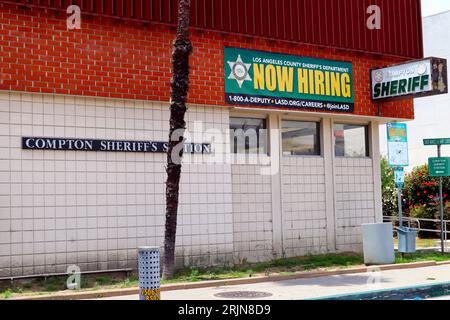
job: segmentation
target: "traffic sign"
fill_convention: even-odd
[[[403,123],[388,123],[387,126],[388,157],[388,165],[391,167],[406,167],[409,165],[408,146],[407,129],[407,125]]]
[[[397,189],[403,189],[404,187],[404,170],[401,166],[400,168],[395,168],[394,172],[394,176],[395,184]]]
[[[424,139],[423,141],[424,145],[428,146],[431,145],[450,145],[450,138],[445,138],[441,139]]]
[[[438,158],[429,158],[429,176],[432,177],[450,177],[450,157],[442,157]]]

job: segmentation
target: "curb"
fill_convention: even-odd
[[[382,271],[405,269],[411,269],[436,266],[450,265],[450,261],[434,262],[436,261],[425,261],[423,262],[418,262],[402,264],[395,264],[379,266],[366,266],[326,271],[299,272],[291,275],[260,276],[258,277],[221,280],[204,281],[196,283],[186,283],[163,285],[161,287],[161,292],[170,291],[192,289],[209,288],[234,285],[256,284],[257,283],[282,281],[300,279],[318,278],[318,277],[342,275],[368,272],[376,268]],[[95,291],[79,292],[64,292],[55,294],[19,297],[7,299],[8,301],[23,300],[66,300],[95,299],[138,294],[139,287],[122,289],[108,289]]]

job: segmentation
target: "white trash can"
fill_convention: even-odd
[[[393,233],[393,228],[391,223],[376,223],[372,224],[363,224],[362,226],[364,261],[366,265],[378,265],[393,264],[395,261],[395,257]]]

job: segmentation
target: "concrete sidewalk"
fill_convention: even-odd
[[[244,285],[224,286],[212,288],[208,288],[181,290],[162,292],[162,300],[207,300],[218,299],[215,294],[228,292],[243,291],[255,291],[273,294],[266,300],[295,300],[330,296],[405,287],[435,284],[445,282],[450,282],[450,265],[428,267],[412,269],[392,270],[376,272],[328,276],[316,278],[292,280]],[[102,300],[133,300],[138,299],[138,295],[132,295],[101,299]],[[240,297],[239,300],[245,300]]]

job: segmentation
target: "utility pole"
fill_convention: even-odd
[[[397,188],[398,194],[398,203],[399,221],[399,227],[401,228],[403,225],[402,208],[402,192],[400,188]]]
[[[437,146],[437,158],[429,158],[429,177],[439,177],[439,187],[440,209],[440,226],[441,248],[441,252],[445,254],[445,236],[444,209],[443,186],[443,177],[450,177],[450,158],[446,157],[442,157],[442,145],[450,145],[450,138],[446,138],[442,139],[424,139],[424,146]]]
[[[439,178],[439,184],[440,204],[440,219],[441,219],[440,228],[441,234],[440,232],[441,240],[441,252],[445,254],[444,241],[444,210],[443,191],[443,178],[441,175]],[[438,158],[441,158],[441,144],[437,145],[438,151]]]

